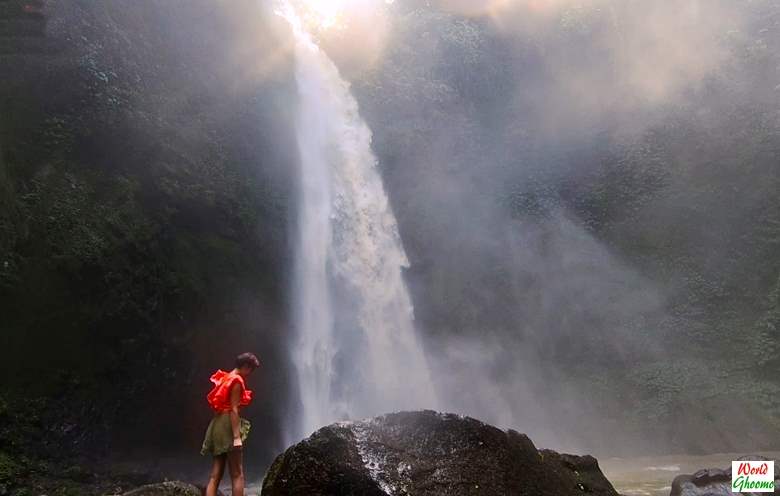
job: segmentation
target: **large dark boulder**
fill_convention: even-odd
[[[685,474],[677,476],[673,481],[670,496],[726,496],[734,494],[731,490],[731,466],[724,469],[714,468],[701,469],[691,475]],[[758,455],[748,455],[738,458],[738,460],[771,460]],[[740,493],[746,496],[757,496],[764,493],[745,492],[747,493]],[[780,484],[780,474],[776,473],[776,479],[775,483],[776,487]]]
[[[527,436],[511,430],[504,431],[468,417],[425,411],[390,414],[365,421],[337,423],[319,430],[307,439],[291,447],[275,459],[264,480],[262,494],[266,496],[349,496],[388,496],[413,495],[417,496],[502,495],[566,496],[587,494],[618,496],[616,491],[602,473],[594,457],[561,454],[548,450],[538,450]]]

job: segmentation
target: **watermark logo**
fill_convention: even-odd
[[[755,493],[760,492],[774,492],[775,487],[774,466],[774,461],[749,461],[732,461],[732,478],[731,489],[733,493],[744,492],[751,492]]]

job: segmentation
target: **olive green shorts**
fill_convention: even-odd
[[[226,453],[233,448],[233,436],[231,422],[229,413],[222,413],[214,416],[207,428],[201,451],[201,455],[207,455],[218,456]],[[240,424],[239,426],[242,443],[246,440],[251,426],[250,422],[247,419],[239,418]]]

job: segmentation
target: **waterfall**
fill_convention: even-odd
[[[436,407],[436,399],[424,353],[414,328],[412,303],[402,276],[402,269],[409,264],[398,233],[397,223],[388,201],[371,147],[371,132],[359,114],[357,103],[335,65],[315,43],[291,5],[286,2],[278,11],[291,25],[295,39],[296,79],[298,95],[297,138],[301,165],[294,281],[294,310],[295,338],[291,345],[292,361],[296,369],[302,410],[296,426],[288,430],[288,441],[294,441],[323,426],[338,420],[362,418],[392,411]]]

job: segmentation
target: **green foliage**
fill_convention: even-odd
[[[23,470],[22,466],[9,455],[4,452],[0,452],[0,484],[16,483],[17,480],[22,476]]]
[[[174,31],[189,37],[197,21],[216,31],[231,13],[214,14],[210,2],[192,3],[186,10],[157,1],[128,4],[69,1],[58,11],[60,28],[51,34],[59,49],[54,53],[32,53],[23,59],[3,58],[0,105],[0,313],[3,317],[0,345],[0,371],[5,377],[3,393],[10,407],[0,406],[5,427],[0,428],[0,442],[15,455],[31,448],[31,459],[70,457],[74,452],[99,456],[124,437],[132,438],[138,423],[166,424],[169,437],[184,436],[189,426],[171,427],[153,398],[166,398],[169,412],[191,402],[191,390],[184,386],[205,354],[222,354],[220,346],[233,347],[230,334],[243,336],[242,346],[258,348],[267,322],[248,318],[259,301],[268,306],[266,320],[283,319],[284,273],[280,262],[287,254],[289,171],[287,151],[273,148],[277,140],[289,141],[287,127],[274,106],[276,86],[260,84],[234,85],[241,65],[223,58],[228,40],[176,42]],[[169,440],[156,436],[143,442],[163,444]],[[63,486],[62,493],[84,494]]]

